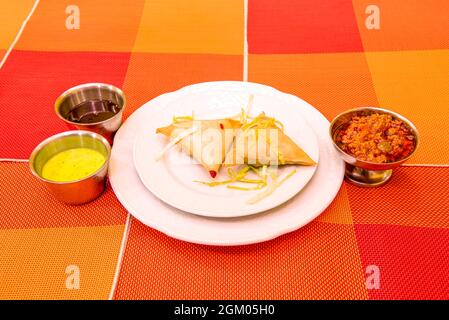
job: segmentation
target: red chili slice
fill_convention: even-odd
[[[212,178],[215,178],[217,174],[217,172],[213,170],[210,170],[209,172]]]

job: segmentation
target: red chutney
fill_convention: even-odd
[[[360,160],[364,161],[380,163],[386,163],[398,161],[408,156],[414,151],[416,144],[415,137],[408,126],[402,120],[394,119],[391,115],[374,113],[366,116],[353,116],[349,123],[337,132],[336,141],[340,148],[344,151]]]

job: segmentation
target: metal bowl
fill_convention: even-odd
[[[88,130],[103,135],[112,145],[114,135],[122,123],[123,112],[126,105],[126,99],[124,93],[118,88],[112,85],[101,83],[86,83],[69,89],[63,93],[57,99],[55,103],[55,111],[58,117],[64,121],[70,129]],[[105,115],[101,120],[102,121],[81,123],[80,119],[94,116],[99,114]],[[95,102],[106,100],[111,102],[110,106]],[[80,105],[84,102],[89,102],[81,108]]]
[[[413,123],[401,115],[392,111],[375,107],[360,107],[362,108],[351,109],[340,114],[331,122],[329,132],[335,148],[346,163],[345,177],[349,182],[358,186],[367,187],[375,187],[385,184],[391,177],[394,169],[409,159],[415,152],[419,144],[419,133]],[[353,116],[366,116],[374,113],[391,115],[394,119],[398,119],[404,122],[414,136],[415,146],[414,150],[410,155],[395,162],[383,163],[379,163],[363,161],[343,151],[336,142],[336,137],[340,128],[345,125],[351,120]]]
[[[29,163],[32,174],[45,184],[53,193],[57,199],[65,203],[77,205],[89,202],[101,195],[105,188],[106,177],[111,150],[111,148],[107,140],[100,135],[89,131],[76,130],[61,133],[50,137],[43,141],[35,148],[30,157]],[[53,156],[60,152],[78,147],[89,148],[98,151],[103,154],[105,158],[105,162],[99,169],[88,176],[80,180],[65,182],[59,182],[46,179],[42,177],[42,170],[45,163]]]

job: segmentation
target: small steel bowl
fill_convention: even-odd
[[[29,163],[32,174],[45,184],[53,193],[58,200],[68,204],[77,205],[89,202],[101,195],[105,188],[106,177],[111,150],[111,148],[107,140],[100,135],[89,131],[76,130],[74,131],[69,131],[57,134],[48,138],[42,142],[35,148],[30,157]],[[88,148],[101,152],[105,157],[105,163],[97,171],[82,179],[74,181],[64,182],[59,182],[46,179],[42,177],[42,170],[45,163],[53,156],[60,152],[70,149],[79,147]]]
[[[376,187],[385,184],[392,176],[393,169],[399,166],[410,158],[415,152],[418,147],[419,141],[419,135],[418,131],[411,121],[410,121],[401,115],[389,110],[375,107],[360,107],[362,108],[351,109],[340,114],[331,122],[329,132],[335,148],[346,163],[345,178],[351,183],[363,187]],[[391,115],[394,119],[398,119],[404,122],[414,136],[415,147],[412,153],[408,156],[395,162],[385,163],[379,163],[364,161],[358,159],[342,150],[336,142],[337,134],[340,128],[349,122],[353,116],[366,116],[374,113]]]
[[[118,88],[112,85],[100,83],[87,83],[70,88],[59,96],[55,103],[55,111],[58,117],[64,121],[71,130],[75,129],[91,131],[103,135],[112,145],[114,135],[122,123],[123,111],[126,105],[126,99],[124,93]],[[100,114],[105,115],[101,121],[93,122],[81,123],[80,119],[94,116]],[[102,100],[106,100],[112,103],[109,107],[99,103],[95,103]],[[79,105],[86,102],[91,102],[81,107]]]

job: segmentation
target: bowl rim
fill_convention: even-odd
[[[59,133],[51,136],[47,138],[41,142],[35,147],[30,155],[29,160],[29,166],[32,174],[40,180],[48,183],[60,185],[65,185],[69,184],[76,183],[86,180],[94,176],[101,171],[108,167],[108,165],[111,155],[111,147],[108,141],[104,137],[99,134],[92,132],[84,130],[72,130]],[[49,143],[65,137],[74,136],[74,135],[83,136],[89,135],[94,139],[99,140],[106,148],[107,152],[107,156],[102,166],[95,171],[89,175],[81,179],[68,181],[56,181],[48,179],[43,177],[37,173],[34,167],[35,159],[41,150]]]
[[[98,82],[94,82],[92,83],[86,83],[75,86],[68,89],[58,96],[59,97],[55,100],[54,109],[55,112],[58,117],[65,122],[70,124],[82,127],[86,127],[96,125],[100,125],[118,117],[122,115],[127,103],[126,97],[123,91],[119,88],[111,84],[102,83]],[[70,95],[78,90],[90,87],[107,87],[111,90],[116,92],[122,97],[123,101],[123,106],[121,106],[120,111],[109,118],[101,121],[89,123],[82,123],[71,121],[62,116],[59,110],[59,105],[60,107],[62,101]]]
[[[333,144],[337,149],[340,152],[352,158],[357,161],[368,165],[381,166],[392,165],[390,166],[398,165],[406,161],[413,156],[417,149],[420,143],[419,131],[416,127],[410,120],[398,113],[384,108],[367,106],[365,107],[360,107],[349,109],[337,115],[331,122],[329,126],[329,133]],[[361,160],[354,156],[341,149],[335,141],[333,132],[335,123],[343,116],[352,113],[362,111],[368,111],[379,112],[384,114],[388,114],[401,120],[407,124],[412,130],[411,131],[415,138],[415,147],[411,154],[406,157],[401,159],[394,162],[380,163]]]

